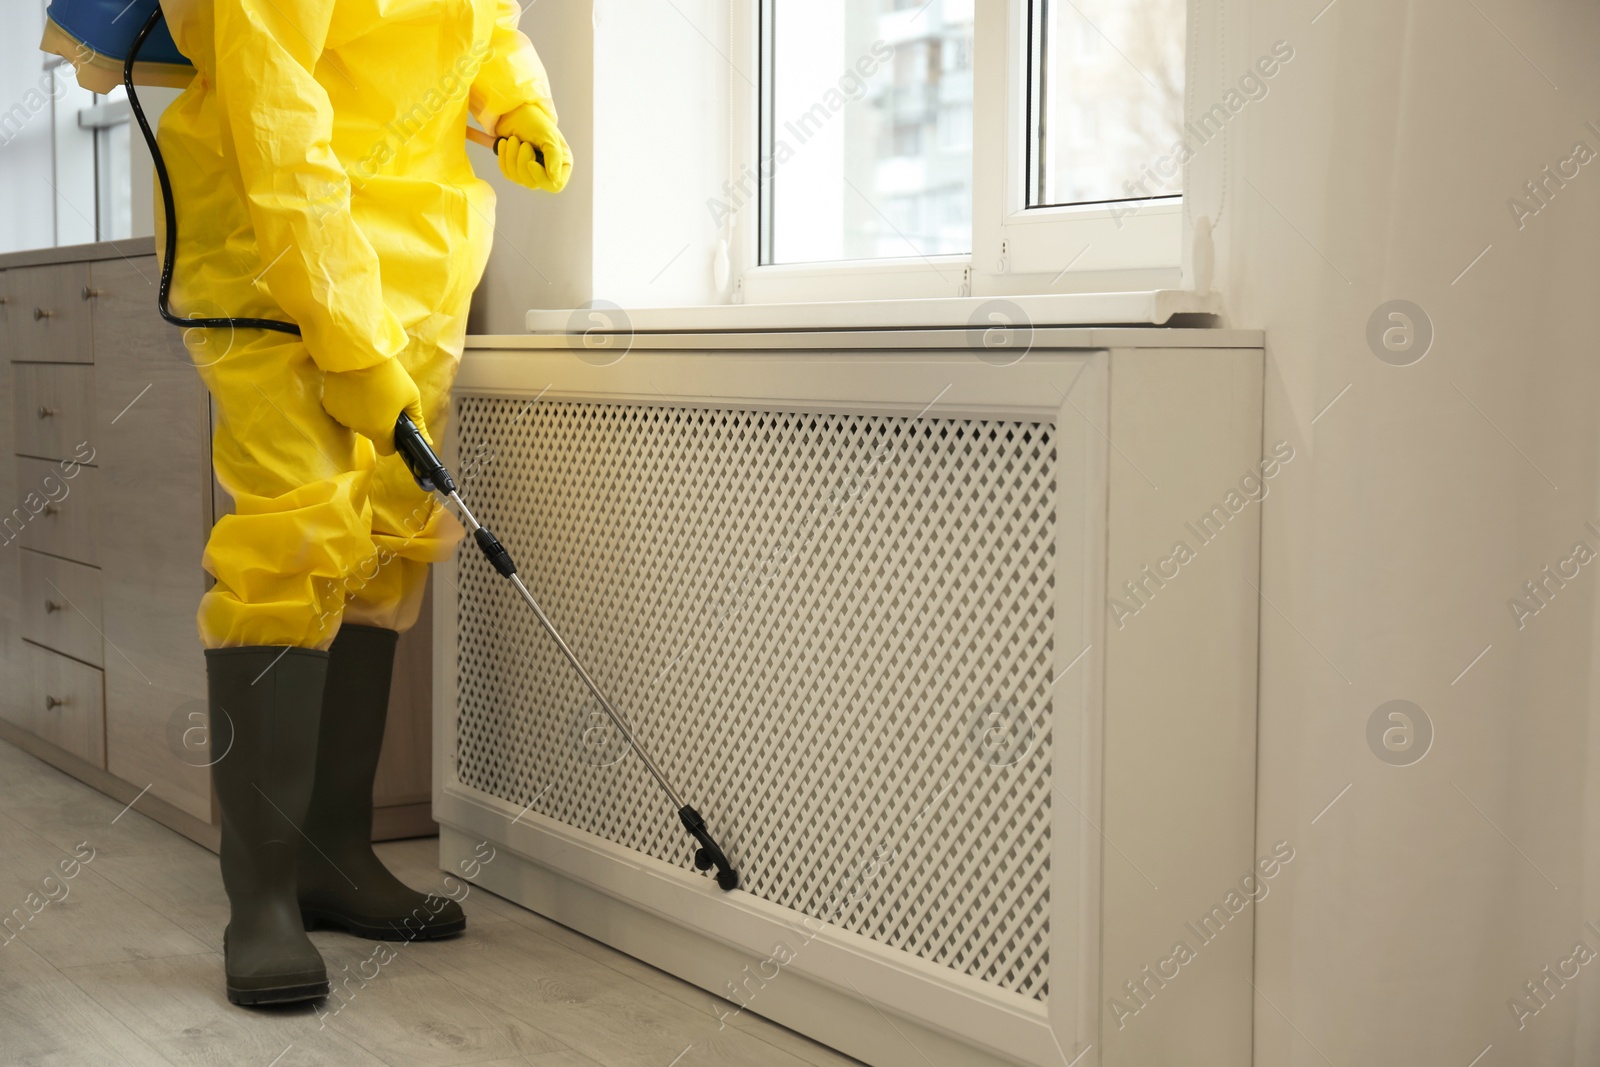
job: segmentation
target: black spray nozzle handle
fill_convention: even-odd
[[[533,151],[534,160],[536,164],[542,167],[545,163],[545,156],[542,150],[538,146],[534,146]],[[495,150],[497,155],[501,144],[508,138],[502,136],[495,139]]]
[[[469,126],[466,133],[467,138],[493,151],[498,155],[501,146],[508,138],[504,136],[496,136]],[[533,153],[535,162],[542,167],[545,163],[545,154],[539,146],[533,145]]]
[[[453,496],[458,489],[450,473],[408,415],[403,412],[397,418],[395,429],[395,445],[416,482],[423,490]],[[516,577],[516,565],[494,534],[467,514],[466,520],[472,529],[474,539],[483,554],[500,575],[510,578]],[[465,512],[465,504],[458,499],[455,503]]]
[[[417,484],[426,491],[442,493],[448,495],[456,492],[457,488],[450,473],[408,414],[402,411],[395,422],[394,441],[396,450],[400,453]]]
[[[718,886],[725,891],[731,891],[740,885],[740,876],[710,834],[703,818],[693,807],[685,806],[679,810],[679,817],[684,826],[700,845],[693,860],[697,869],[705,871],[715,866],[717,870],[716,879]]]

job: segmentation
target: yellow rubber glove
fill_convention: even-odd
[[[571,174],[572,158],[570,147],[558,128],[555,116],[540,104],[523,104],[502,117],[496,125],[496,134],[504,139],[498,145],[497,152],[502,173],[509,179],[529,188],[559,193],[566,185]],[[533,156],[535,147],[543,153],[544,163],[542,168]]]
[[[391,358],[368,368],[324,374],[322,401],[323,409],[339,423],[369,439],[379,454],[387,456],[395,453],[394,428],[401,411],[407,413],[426,439],[432,444],[421,411],[419,390],[398,359]]]

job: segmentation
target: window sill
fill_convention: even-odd
[[[607,333],[692,333],[990,327],[1127,326],[1164,326],[1176,316],[1221,316],[1221,295],[1166,289],[1116,293],[1020,295],[1009,297],[962,297],[632,308],[534,309],[527,312],[525,323],[528,332],[541,335],[581,334],[594,330]],[[1208,323],[1185,320],[1184,326]]]

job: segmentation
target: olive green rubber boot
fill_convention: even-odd
[[[374,940],[428,940],[459,934],[467,926],[464,914],[456,901],[412,890],[394,877],[372,850],[373,788],[385,728],[398,632],[348,622],[341,627],[330,649],[313,797],[305,823],[306,836],[301,849],[299,900],[305,929],[332,928]]]
[[[230,905],[230,920],[224,936],[226,987],[229,1001],[242,1005],[282,1004],[327,996],[329,986],[324,961],[305,933],[298,908],[296,867],[302,840],[302,822],[310,800],[328,654],[314,649],[251,646],[206,650],[211,723],[212,775],[221,812],[220,868]]]

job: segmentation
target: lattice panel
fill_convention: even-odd
[[[756,896],[1041,1001],[1048,983],[1050,733],[1056,524],[1054,427],[1047,423],[467,398],[459,402],[460,465],[470,505],[516,557],[524,580],[675,784],[705,815]],[[625,747],[520,599],[469,547],[460,553],[457,771],[461,782],[655,858],[692,868],[690,843],[664,796]]]

